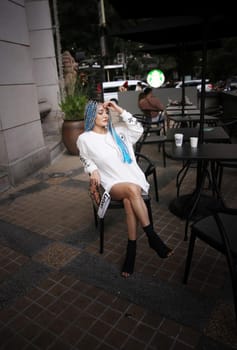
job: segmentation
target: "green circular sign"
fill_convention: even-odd
[[[152,87],[157,88],[161,86],[164,83],[165,79],[164,73],[161,70],[155,69],[149,72],[147,76],[147,83]]]

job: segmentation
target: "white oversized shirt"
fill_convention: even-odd
[[[130,164],[124,163],[118,146],[109,131],[105,134],[100,134],[93,131],[85,131],[77,138],[77,146],[79,150],[80,159],[83,164],[85,172],[89,174],[98,169],[101,179],[101,184],[106,191],[110,192],[112,186],[118,183],[128,182],[136,184],[140,186],[142,190],[142,193],[147,194],[149,190],[149,185],[143,172],[137,163],[134,152],[133,146],[143,133],[143,127],[130,113],[124,110],[121,116],[124,123],[117,124],[115,127],[117,133],[126,144],[132,161]]]

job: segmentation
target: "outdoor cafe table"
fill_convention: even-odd
[[[168,106],[166,107],[166,111],[170,111],[179,110],[179,111],[183,109],[184,108],[184,110],[190,110],[197,109],[197,106],[195,105],[186,105],[183,107],[184,106],[178,105],[171,105],[173,106]]]
[[[230,142],[230,138],[226,131],[225,131],[223,127],[219,126],[220,127],[210,127],[204,128],[204,134],[203,132],[204,142],[221,142],[226,143]],[[199,133],[199,128],[197,127],[191,127],[189,128],[171,128],[167,129],[166,136],[166,142],[174,142],[174,134],[177,133],[182,133],[183,135],[183,142],[189,142],[190,137],[198,137]]]
[[[177,116],[181,116],[196,115],[200,116],[200,109],[194,109],[186,110],[182,111],[182,109],[174,110],[167,110],[166,108],[166,114],[168,118],[170,117]]]
[[[168,124],[170,129],[170,121],[174,121],[173,122],[172,128],[182,127],[183,125],[187,125],[187,127],[195,127],[196,124],[200,122],[200,115],[189,115],[185,116],[177,116],[167,117],[168,119]],[[217,117],[206,115],[204,115],[204,123],[205,123],[209,126],[216,126],[219,120]]]
[[[197,161],[196,183],[193,193],[177,197],[170,203],[169,208],[172,213],[186,220],[185,232],[184,239],[187,240],[187,234],[189,221],[199,214],[200,209],[202,213],[206,210],[206,214],[208,214],[208,207],[214,208],[223,207],[224,203],[221,194],[217,185],[217,179],[216,164],[220,161],[237,161],[237,144],[223,143],[207,143],[199,144],[197,148],[191,148],[190,143],[185,143],[180,147],[175,146],[174,142],[170,148],[165,151],[167,157],[174,160],[187,161]],[[204,183],[207,172],[207,168],[210,163],[211,165],[212,196],[201,196]],[[198,205],[201,200],[201,204],[199,207]]]

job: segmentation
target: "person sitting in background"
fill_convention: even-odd
[[[105,102],[89,101],[85,109],[85,131],[77,138],[77,144],[80,154],[80,159],[84,167],[85,172],[90,175],[90,181],[95,186],[102,186],[106,191],[110,193],[112,199],[123,201],[126,214],[126,218],[128,230],[128,240],[125,260],[122,269],[122,276],[126,278],[130,276],[133,272],[134,268],[136,253],[137,225],[139,222],[147,236],[149,246],[162,258],[166,258],[172,254],[172,249],[165,244],[154,230],[153,226],[149,219],[147,208],[143,199],[142,194],[147,194],[149,190],[149,185],[143,172],[137,163],[134,151],[133,146],[140,137],[143,131],[142,125],[128,112],[112,101]],[[122,120],[121,126],[113,126],[110,115],[111,111],[118,113]]]
[[[148,87],[146,87],[143,92],[140,93],[138,99],[138,106],[144,113],[147,117],[151,118],[152,123],[153,122],[157,122],[164,121],[164,115],[163,110],[164,112],[164,107],[163,105],[157,97],[153,95],[152,88]]]
[[[143,91],[143,87],[141,82],[137,82],[137,84],[135,90],[136,91]]]

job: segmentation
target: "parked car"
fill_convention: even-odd
[[[103,93],[104,101],[108,101],[109,100],[114,99],[118,100],[118,95],[119,87],[123,85],[125,82],[125,80],[119,80],[117,81],[103,82],[102,87],[103,85]],[[142,81],[138,80],[127,80],[128,84],[128,91],[135,91],[136,87],[138,82],[141,82],[143,88],[144,88],[148,86],[148,84]]]
[[[184,85],[185,87],[189,87],[196,86],[199,93],[200,91],[201,93],[201,79],[198,79],[194,80],[185,80]],[[213,85],[211,84],[209,79],[206,79],[205,89],[207,92],[212,91],[213,87]],[[182,81],[179,81],[176,85],[175,87],[177,88],[181,88],[182,86]]]
[[[236,90],[237,88],[237,76],[234,76],[230,78],[227,80],[226,86],[226,90]]]

